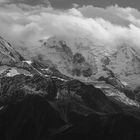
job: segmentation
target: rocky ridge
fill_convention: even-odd
[[[110,139],[116,138],[118,140],[129,138],[134,140],[140,138],[139,133],[140,123],[139,118],[140,120],[139,102],[134,99],[135,95],[131,96],[134,93],[129,91],[126,91],[126,87],[107,66],[105,67],[109,77],[101,77],[97,80],[91,82],[91,78],[89,81],[81,79],[77,79],[63,74],[55,67],[45,64],[41,61],[35,60],[34,61],[26,60],[7,43],[4,39],[0,38],[1,45],[0,48],[0,56],[1,60],[0,71],[1,72],[0,79],[0,132],[2,140],[16,140],[29,139],[40,140],[51,139],[55,140],[60,139],[66,139],[79,138],[84,140],[92,138],[101,139],[105,138]],[[68,56],[67,61],[72,61],[72,64],[80,67],[85,66],[92,69],[92,66],[88,65],[87,59],[78,54],[71,55],[63,55],[64,57]],[[69,48],[62,42],[60,42],[60,47],[54,46],[59,52],[63,54],[63,51],[69,52]],[[83,74],[87,79],[89,76],[90,70],[88,72]],[[130,92],[130,95],[125,93]],[[85,69],[82,69],[82,73]]]

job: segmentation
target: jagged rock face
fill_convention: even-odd
[[[118,52],[110,57],[105,57],[100,64],[106,76],[102,75],[99,79],[90,79],[89,82],[80,80],[76,80],[80,77],[89,78],[99,73],[93,54],[84,49],[79,52],[77,51],[73,52],[65,42],[56,42],[56,45],[50,46],[45,43],[44,45],[50,49],[49,55],[52,54],[51,61],[47,60],[48,64],[43,60],[39,60],[27,61],[6,42],[1,38],[1,53],[0,57],[2,61],[0,68],[1,73],[0,78],[0,134],[2,140],[19,140],[26,139],[43,140],[48,139],[52,140],[63,139],[74,139],[79,138],[84,140],[87,139],[114,139],[114,137],[118,140],[129,138],[131,140],[139,139],[140,123],[139,119],[140,115],[139,106],[140,108],[138,92],[137,90],[137,97],[124,85],[109,66],[112,65],[112,61],[117,65],[119,64],[114,61],[120,62],[117,59],[125,60],[130,63],[134,60],[135,57],[128,50],[122,50],[121,53]],[[55,65],[59,61],[62,60],[61,66],[67,66],[64,73],[61,73],[64,71]],[[57,61],[52,60],[52,59],[56,54]],[[121,57],[124,53],[126,57]],[[136,62],[136,69],[138,68]],[[70,74],[73,77],[69,77]]]
[[[24,74],[31,75],[31,73],[27,70],[29,70],[29,66],[28,64],[24,62],[24,58],[17,52],[13,49],[15,48],[12,48],[12,46],[2,38],[0,36],[0,75],[1,77],[6,76],[11,76],[15,75]]]
[[[8,65],[12,65],[16,63],[18,63],[18,62],[23,60],[22,56],[11,47],[11,45],[2,38],[0,36],[0,59],[1,65],[7,64]]]
[[[117,110],[110,106],[110,104],[115,105],[112,101],[105,96],[101,90],[96,88],[91,85],[86,85],[83,83],[76,80],[72,80],[67,82],[63,82],[60,80],[52,79],[48,78],[44,78],[38,75],[34,75],[33,77],[29,76],[21,75],[16,75],[12,77],[4,77],[0,79],[1,86],[0,87],[0,106],[4,106],[10,103],[15,103],[21,101],[19,100],[23,100],[26,96],[31,95],[37,95],[46,98],[47,101],[63,104],[63,100],[64,102],[64,106],[68,104],[69,104],[71,109],[76,111],[83,115],[87,115],[95,111],[105,113],[115,112],[115,110]]]
[[[28,75],[33,75],[37,73],[39,74],[37,70],[30,64],[30,61],[27,61],[9,44],[11,43],[9,43],[2,38],[0,36],[0,77],[7,76],[11,76],[23,74]]]
[[[8,54],[12,53],[13,54],[11,58],[15,60],[15,64],[11,63],[9,64],[8,62],[2,65],[1,68],[1,77],[6,76],[12,76],[24,74],[25,75],[32,76],[35,74],[39,75],[45,78],[46,77],[51,76],[65,80],[70,80],[69,75],[73,77],[71,78],[77,79],[82,81],[84,78],[88,78],[86,82],[93,83],[92,85],[94,85],[94,81],[97,81],[100,85],[100,81],[104,81],[105,82],[103,86],[107,86],[107,93],[109,93],[108,90],[109,87],[110,91],[111,94],[107,94],[107,96],[114,95],[121,99],[122,97],[122,102],[124,102],[123,100],[128,98],[128,102],[127,100],[125,104],[130,104],[128,103],[130,96],[133,101],[135,98],[135,96],[131,90],[127,89],[119,79],[115,76],[114,71],[112,73],[112,70],[108,68],[108,67],[113,59],[108,58],[108,62],[107,60],[105,60],[101,62],[103,69],[107,76],[106,77],[102,76],[104,78],[100,78],[95,80],[93,76],[99,73],[97,68],[95,64],[96,64],[94,60],[95,58],[91,53],[87,53],[86,49],[85,48],[80,52],[72,52],[71,47],[67,46],[66,42],[59,40],[57,40],[58,41],[52,43],[52,42],[48,45],[47,42],[44,42],[46,46],[44,47],[48,47],[52,52],[53,49],[55,55],[60,57],[61,58],[57,59],[63,63],[63,67],[65,71],[66,72],[62,73],[64,71],[61,69],[59,69],[59,64],[57,65],[53,64],[54,61],[48,60],[43,62],[42,60],[33,60],[32,62],[26,61],[25,60],[20,54],[13,49],[9,43],[2,39],[3,44],[1,44],[2,46],[1,47],[6,49],[4,50],[10,50],[6,53]],[[119,55],[123,53],[125,53],[128,60],[128,55],[131,60],[133,55],[132,55],[131,51],[125,50],[121,50],[122,53],[118,53],[112,56],[114,56]],[[122,92],[126,93],[126,98],[122,93],[121,93]],[[100,88],[104,90],[105,89],[101,86],[102,87],[97,86]],[[114,86],[112,87],[105,84],[107,84]],[[56,41],[53,39],[50,41]],[[114,88],[118,88],[115,91]],[[131,94],[127,94],[128,91]],[[51,53],[54,58],[55,56]],[[131,104],[138,104],[134,102],[134,103]],[[10,60],[12,59],[8,59],[8,61]],[[119,90],[119,94],[117,93]],[[64,59],[59,59],[62,58]],[[112,93],[113,90],[113,95]]]
[[[1,108],[0,113],[0,130],[1,138],[4,140],[15,139],[13,140],[24,139],[36,139],[34,140],[43,139],[41,140],[50,139],[63,139],[80,138],[84,140],[86,139],[95,138],[101,139],[104,138],[109,138],[113,139],[115,135],[119,139],[121,139],[129,136],[130,140],[135,140],[137,135],[140,128],[140,122],[137,118],[140,114],[139,109],[129,107],[124,104],[117,103],[105,96],[101,90],[96,88],[91,85],[87,85],[81,82],[74,80],[66,82],[56,79],[44,78],[38,75],[34,75],[33,77],[22,75],[18,75],[11,77],[3,77],[1,80],[1,90],[0,104]]]

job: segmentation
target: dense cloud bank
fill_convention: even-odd
[[[59,35],[63,37],[64,36],[68,38],[72,38],[79,37],[86,38],[95,44],[103,47],[106,49],[110,50],[115,47],[115,48],[121,45],[127,45],[132,46],[138,49],[140,48],[140,12],[136,9],[128,7],[122,8],[116,5],[105,8],[100,8],[89,5],[90,6],[77,7],[77,6],[71,9],[65,10],[57,10],[51,7],[45,7],[41,5],[32,6],[27,4],[23,4],[17,3],[19,4],[5,4],[0,7],[0,35],[8,40],[16,47],[25,47],[31,50],[35,50],[39,45],[39,40],[46,39],[50,37]]]

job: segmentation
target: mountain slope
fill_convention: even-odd
[[[140,85],[139,80],[140,60],[138,55],[134,49],[129,46],[123,46],[119,48],[115,51],[109,52],[108,51],[103,49],[103,47],[97,45],[87,39],[83,38],[82,39],[78,38],[71,40],[66,39],[61,37],[52,37],[48,39],[41,41],[43,51],[47,53],[45,57],[46,63],[51,62],[59,72],[68,77],[79,80],[86,83],[89,83],[102,89],[104,91],[106,86],[108,88],[106,96],[111,96],[124,102],[125,99],[129,100],[129,98],[135,101],[135,96],[134,90]],[[99,86],[102,85],[104,86]]]
[[[140,128],[140,119],[139,102],[126,96],[127,91],[124,91],[125,86],[121,82],[107,66],[103,66],[104,70],[107,74],[107,77],[103,76],[98,79],[90,79],[91,75],[95,75],[95,71],[89,62],[91,62],[88,55],[84,56],[84,51],[79,53],[73,53],[65,42],[59,42],[59,46],[49,46],[51,50],[53,49],[52,57],[55,50],[59,59],[59,60],[64,59],[62,66],[66,63],[71,64],[73,68],[82,68],[80,76],[76,74],[69,77],[72,71],[65,75],[66,70],[63,74],[61,69],[54,64],[52,58],[50,61],[26,60],[8,44],[5,40],[1,39],[1,51],[0,56],[3,60],[0,66],[1,75],[0,80],[0,132],[2,140],[18,140],[27,139],[42,140],[49,139],[51,140],[79,138],[85,140],[90,138],[93,139],[103,139],[103,138],[120,140],[128,138],[131,140],[135,140],[140,138],[139,134]],[[83,74],[84,69],[88,71]],[[88,66],[92,71],[87,70]]]
[[[45,59],[50,61],[56,66],[59,71],[65,75],[66,75],[75,79],[91,81],[96,80],[102,76],[107,78],[110,74],[110,72],[114,73],[116,77],[121,80],[124,84],[126,84],[131,87],[135,85],[140,85],[139,81],[140,81],[139,77],[140,71],[140,59],[139,55],[131,46],[125,45],[118,47],[118,49],[114,51],[109,51],[105,49],[105,47],[99,45],[92,42],[85,38],[81,38],[69,39],[56,36],[42,41],[42,48],[46,54]]]
[[[107,69],[111,70],[121,81],[125,81],[125,84],[134,89],[138,86],[140,85],[140,67],[140,58],[139,56],[134,49],[128,46],[121,46],[115,53],[108,57],[104,58],[104,67]]]

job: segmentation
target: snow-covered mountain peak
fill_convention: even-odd
[[[75,38],[59,37],[55,36],[48,39],[43,42],[42,46],[46,49],[43,50],[46,51],[46,59],[50,60],[57,66],[58,70],[68,76],[72,76],[72,77],[77,79],[81,78],[82,75],[80,71],[84,68],[85,69],[90,66],[91,71],[92,71],[90,75],[88,76],[92,79],[97,79],[102,76],[107,77],[109,72],[105,70],[105,67],[113,73],[120,78],[120,76],[126,77],[131,79],[129,81],[123,78],[122,81],[123,81],[131,85],[131,82],[132,78],[128,77],[128,75],[132,76],[140,73],[140,61],[138,53],[136,52],[134,48],[128,45],[123,45],[119,47],[115,48],[110,51],[104,46],[97,44],[85,37],[86,38],[80,37]],[[86,61],[86,66],[85,63],[79,64],[78,63],[74,64],[74,59],[76,55],[77,56],[82,59]],[[76,68],[76,74],[73,74],[73,70],[74,72]]]
[[[138,106],[140,105],[136,102],[130,99],[123,93],[124,89],[124,87],[121,81],[115,77],[115,72],[108,68],[111,63],[110,63],[113,59],[114,55],[107,58],[110,60],[109,63],[105,65],[106,69],[99,69],[103,64],[105,64],[100,61],[99,62],[97,58],[104,57],[103,55],[97,53],[100,52],[97,46],[95,46],[91,47],[89,44],[89,48],[84,45],[79,46],[79,50],[75,51],[74,51],[72,47],[75,47],[76,43],[72,46],[68,44],[67,40],[61,40],[57,38],[50,38],[49,41],[45,41],[42,45],[44,48],[46,60],[34,61],[27,60],[22,57],[9,43],[2,39],[1,40],[1,54],[3,55],[0,55],[2,61],[0,68],[0,77],[2,78],[6,78],[6,77],[10,78],[21,77],[30,77],[34,82],[34,77],[37,77],[36,76],[44,81],[48,80],[50,78],[60,80],[61,82],[65,82],[73,80],[78,80],[87,84],[89,84],[97,87],[104,91],[107,97],[108,96],[114,96],[113,98],[122,102],[126,104],[130,105],[130,101],[134,106]],[[97,80],[96,75],[100,74],[104,77],[104,73],[109,73],[108,77],[98,79]],[[123,52],[125,51],[120,51],[121,53],[118,52],[117,56]],[[27,87],[26,86],[26,90],[31,88]],[[127,81],[123,80],[123,84]],[[6,58],[6,60],[3,59]],[[57,41],[55,42],[52,41]],[[16,60],[14,61],[11,60]]]
[[[113,72],[117,77],[123,81],[127,82],[128,84],[129,85],[133,87],[140,85],[140,59],[139,55],[133,47],[127,46],[120,46],[122,47],[118,47],[117,51],[108,57],[107,56],[104,62],[108,62],[106,64],[104,63],[106,68],[107,68]]]

